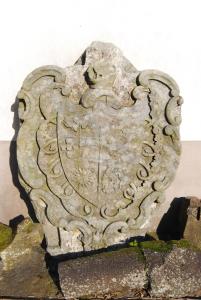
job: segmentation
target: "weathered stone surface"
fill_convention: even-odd
[[[131,237],[145,233],[152,213],[165,198],[163,193],[173,180],[180,156],[179,126],[181,121],[180,111],[182,102],[177,84],[168,75],[156,70],[137,71],[114,45],[94,41],[87,49],[75,65],[64,69],[56,66],[45,66],[35,70],[26,78],[18,95],[19,101],[19,114],[21,125],[17,141],[17,153],[21,183],[30,194],[30,198],[35,209],[37,217],[44,229],[49,253],[53,255],[71,252],[89,251],[120,243]]]
[[[77,298],[92,299],[101,298],[115,298],[138,297],[139,300],[143,295],[152,299],[163,299],[201,297],[201,251],[192,247],[186,240],[180,241],[171,241],[167,243],[162,241],[156,241],[142,242],[131,248],[125,248],[116,251],[94,255],[66,261],[59,264],[59,272],[61,288],[66,299]]]
[[[45,252],[40,245],[43,237],[41,225],[39,224],[33,224],[29,219],[25,219],[17,228],[17,232],[12,243],[7,248],[0,252],[0,298],[5,297],[16,297],[27,298],[28,296],[41,297],[55,297],[61,295],[49,274],[46,266],[45,257]]]
[[[139,248],[135,247],[126,249],[99,254],[67,261],[60,263],[59,268],[60,283],[62,291],[66,299],[77,298],[84,297],[82,298],[111,297],[124,297],[141,296],[145,294],[148,282],[147,279],[146,274],[144,257]]]
[[[145,254],[148,270],[148,275],[150,284],[150,288],[149,292],[151,296],[156,297],[172,297],[170,298],[201,296],[201,251],[197,250],[193,250],[192,248],[174,245],[172,250],[159,252],[147,251],[144,252]]]

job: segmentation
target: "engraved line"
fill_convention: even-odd
[[[101,156],[101,130],[99,126],[99,140],[98,145],[99,149],[97,150],[99,150],[98,155],[98,169],[97,184],[97,200],[99,200],[100,190],[100,172]]]

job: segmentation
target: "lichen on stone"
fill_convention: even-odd
[[[13,234],[12,229],[8,226],[1,223],[0,224],[0,252],[2,251],[12,242],[13,238]]]
[[[149,250],[159,252],[167,252],[171,250],[172,248],[172,244],[161,240],[147,240],[149,241],[136,242],[138,241],[133,241],[129,243],[129,247],[132,247],[133,250],[137,251],[137,249],[140,249],[142,253],[144,249],[145,250]]]

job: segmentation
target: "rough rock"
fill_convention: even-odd
[[[45,251],[40,247],[43,237],[42,228],[40,224],[35,224],[29,219],[25,219],[19,226],[18,224],[17,232],[12,243],[0,253],[1,260],[0,275],[0,298],[7,297],[17,297],[26,298],[30,296],[39,297],[55,297],[61,295],[57,287],[54,283],[48,272],[45,260]]]
[[[185,297],[201,296],[201,251],[196,249],[191,248],[188,244],[180,245],[173,245],[172,250],[168,249],[161,251],[144,251],[148,270],[147,276],[148,274],[150,288],[148,293],[153,297],[168,297],[172,298]]]
[[[201,251],[193,246],[188,241],[182,240],[180,241],[172,241],[168,242],[160,241],[153,241],[136,243],[132,243],[133,247],[109,252],[92,255],[88,257],[77,258],[61,262],[58,269],[62,291],[66,299],[75,298],[84,298],[86,299],[103,297],[107,298],[114,297],[120,298],[149,296],[155,298],[165,299],[187,297],[201,297]]]
[[[48,252],[52,255],[94,250],[125,242],[128,238],[146,233],[151,216],[165,199],[164,192],[174,178],[178,166],[181,149],[179,134],[179,128],[181,121],[181,106],[183,101],[179,94],[179,89],[175,81],[168,75],[156,70],[139,71],[126,59],[118,48],[109,43],[93,42],[86,50],[74,66],[63,68],[55,66],[40,67],[27,76],[18,95],[19,103],[20,128],[17,140],[17,156],[21,183],[29,194],[38,219],[43,226],[48,247]]]
[[[146,276],[146,274],[144,258],[139,248],[135,247],[133,248],[123,249],[121,250],[103,253],[86,257],[79,258],[62,262],[59,266],[59,273],[61,289],[66,299],[85,297],[83,298],[110,297],[126,297],[139,296],[145,294],[145,290],[148,282]]]

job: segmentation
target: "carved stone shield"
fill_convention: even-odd
[[[57,123],[58,129],[58,141],[61,163],[66,177],[71,186],[78,194],[95,207],[107,206],[108,202],[110,207],[115,207],[115,203],[124,198],[123,193],[132,181],[136,170],[136,163],[139,164],[142,150],[137,146],[136,139],[141,140],[141,144],[147,138],[143,131],[141,136],[136,135],[138,125],[133,117],[133,107],[124,107],[117,109],[110,106],[103,99],[108,95],[104,95],[96,99],[92,109],[72,104],[67,104],[65,109],[59,114]]]
[[[74,66],[64,69],[53,66],[47,66],[35,70],[26,78],[19,94],[19,115],[21,122],[21,127],[18,135],[17,148],[20,180],[24,187],[28,191],[38,219],[43,225],[50,254],[55,255],[64,253],[98,249],[123,242],[137,235],[145,233],[153,211],[164,201],[164,192],[173,179],[178,165],[180,152],[179,127],[181,120],[180,113],[182,101],[177,84],[166,74],[153,70],[139,72],[123,57],[119,49],[110,44],[97,42],[92,44]]]

